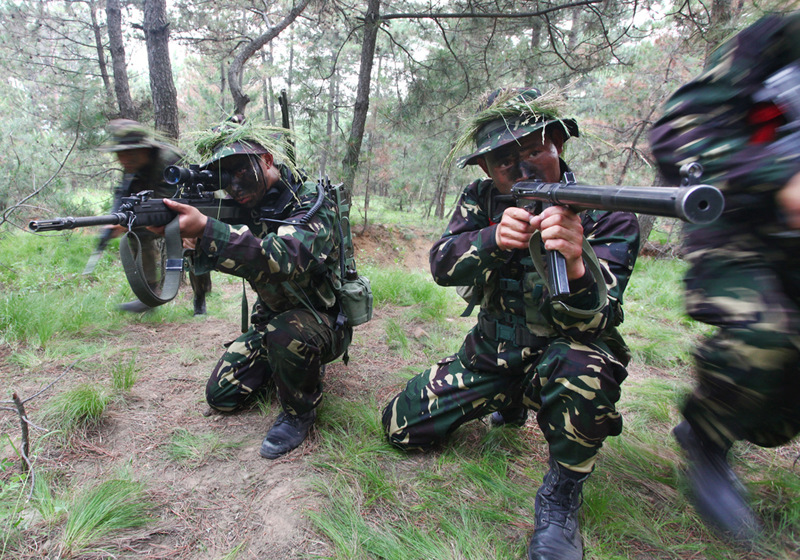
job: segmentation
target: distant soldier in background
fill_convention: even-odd
[[[108,126],[110,137],[108,141],[100,150],[106,152],[114,152],[124,171],[123,180],[115,190],[112,212],[116,211],[121,204],[122,198],[146,190],[153,190],[153,198],[173,197],[176,187],[165,182],[163,176],[164,169],[179,162],[182,156],[176,148],[162,141],[156,140],[154,134],[138,122],[126,119],[118,119],[110,122]],[[144,228],[134,228],[134,232],[138,237],[141,244],[143,270],[148,284],[153,290],[158,287],[164,275],[164,265],[161,252],[162,241],[160,236]],[[210,273],[198,275],[190,273],[190,282],[194,292],[194,315],[206,314],[205,296],[212,288]],[[123,225],[107,226],[102,234],[98,250],[102,251],[105,240],[124,234],[127,230]],[[121,304],[119,308],[124,311],[139,313],[148,311],[152,308],[137,299]],[[91,260],[87,268],[94,264]]]
[[[697,510],[709,523],[739,541],[750,542],[759,535],[760,525],[726,457],[734,442],[744,440],[765,448],[788,444],[800,430],[800,171],[800,12],[784,17],[768,16],[736,35],[713,54],[703,74],[675,92],[650,135],[652,150],[666,179],[677,180],[680,165],[697,161],[705,168],[704,182],[717,186],[726,195],[725,211],[720,219],[709,225],[687,225],[686,258],[691,267],[685,279],[687,312],[692,318],[720,328],[695,350],[697,384],[681,410],[685,419],[673,431],[688,459],[687,474]]]

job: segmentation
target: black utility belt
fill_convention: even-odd
[[[540,348],[547,345],[549,338],[534,335],[523,325],[511,325],[492,319],[485,315],[478,316],[478,325],[483,334],[488,338],[495,341],[503,341],[510,342],[519,347],[527,347]]]

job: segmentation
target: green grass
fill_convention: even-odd
[[[43,418],[56,430],[69,434],[80,428],[92,426],[99,421],[111,399],[109,393],[101,386],[88,383],[83,383],[76,387],[57,394],[48,400],[43,411]]]
[[[635,269],[624,295],[624,306],[625,320],[620,329],[633,353],[634,361],[669,371],[685,371],[692,363],[691,352],[696,342],[701,336],[709,334],[713,329],[706,325],[692,321],[685,314],[683,306],[683,292],[682,277],[686,270],[686,264],[678,260],[662,260],[640,257],[637,261]]]
[[[103,538],[113,533],[140,527],[148,523],[152,518],[151,512],[153,505],[144,492],[144,484],[122,479],[111,479],[79,493],[71,504],[61,540],[61,551],[67,557],[98,547]]]
[[[369,207],[367,217],[368,223],[403,227],[410,223],[420,223],[421,215],[424,210],[423,205],[416,203],[404,205],[404,211],[400,211],[397,199],[370,194]],[[353,196],[350,213],[352,226],[353,231],[360,231],[364,221],[364,195]],[[437,231],[443,231],[450,217],[437,219],[432,216],[425,220],[425,225],[431,227]],[[399,244],[403,239],[398,239]]]
[[[203,433],[193,433],[184,428],[177,428],[172,432],[167,448],[169,458],[185,466],[196,467],[203,464],[216,454],[223,453],[236,446],[236,444],[224,441],[217,432]]]
[[[119,304],[134,299],[119,261],[117,240],[112,242],[92,275],[84,276],[82,272],[89,256],[94,248],[96,232],[81,230],[60,234],[35,235],[25,232],[8,232],[0,237],[0,286],[14,287],[0,291],[0,343],[30,346],[37,349],[46,349],[50,346],[88,338],[106,336],[122,322],[151,324],[172,323],[192,320],[191,304],[178,299],[144,314],[129,315],[116,309]],[[212,292],[209,297],[209,314],[219,313],[216,308],[217,293]],[[216,274],[213,281],[228,282],[232,280]],[[79,352],[82,343],[78,343],[71,352]]]
[[[111,385],[117,391],[128,391],[132,388],[139,376],[139,370],[136,361],[136,356],[132,355],[126,360],[120,358],[111,365]]]

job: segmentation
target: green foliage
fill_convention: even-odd
[[[60,393],[49,399],[44,407],[43,414],[44,418],[57,429],[68,434],[80,428],[93,425],[100,419],[111,399],[104,389],[94,384],[84,383],[72,389]]]
[[[208,433],[193,433],[183,428],[177,428],[172,432],[167,448],[168,454],[171,459],[181,464],[192,467],[197,467],[208,461],[210,457],[221,451],[225,451],[236,446],[236,444],[223,442],[219,434],[214,432]]]
[[[152,518],[150,511],[154,507],[145,494],[143,484],[123,479],[111,479],[79,493],[75,498],[70,507],[61,542],[62,551],[66,556],[75,555],[96,546],[101,539],[114,532],[140,527],[148,523]]]
[[[131,355],[127,361],[120,360],[112,364],[111,375],[112,373],[111,384],[114,390],[121,391],[128,391],[132,388],[139,376],[139,370],[136,361],[136,355]]]
[[[447,290],[437,285],[431,280],[429,275],[422,272],[401,270],[397,268],[378,268],[370,266],[360,267],[360,271],[371,280],[374,300],[376,305],[389,304],[403,306],[424,305],[427,309],[428,318],[433,319],[444,316],[453,300],[451,296],[452,290]]]

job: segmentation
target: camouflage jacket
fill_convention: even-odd
[[[309,305],[319,312],[334,307],[337,302],[329,280],[338,263],[339,242],[335,230],[335,208],[329,198],[325,197],[323,204],[306,224],[263,222],[253,218],[240,225],[232,225],[210,218],[195,252],[193,262],[195,272],[199,274],[215,270],[246,279],[259,296],[256,308],[261,304],[263,312],[276,313]],[[281,212],[276,212],[283,221],[296,223],[306,215],[317,199],[316,182],[304,182],[293,176],[285,166],[280,166],[282,187],[296,192]]]
[[[500,194],[491,180],[477,180],[464,189],[445,233],[430,251],[431,270],[436,283],[446,286],[474,286],[481,295],[481,313],[503,324],[515,325],[524,324],[533,335],[540,337],[565,336],[583,343],[593,341],[610,331],[623,320],[622,295],[632,271],[639,248],[639,230],[637,218],[632,213],[597,211],[587,211],[582,214],[584,234],[598,257],[608,291],[607,300],[600,302],[597,285],[589,272],[581,279],[571,282],[571,294],[563,303],[550,302],[543,279],[539,276],[527,251],[518,250],[504,251],[497,247],[495,232],[504,210],[513,202],[495,200]]]
[[[788,64],[800,61],[800,12],[786,17],[770,16],[762,19],[729,40],[714,52],[702,74],[678,90],[666,104],[665,113],[656,123],[650,134],[651,148],[663,174],[673,182],[679,181],[678,170],[682,164],[695,161],[701,163],[705,170],[702,182],[713,184],[722,190],[726,197],[725,218],[741,227],[762,228],[761,224],[776,222],[774,195],[792,176],[800,171],[800,144],[789,157],[777,147],[775,140],[781,137],[786,118],[773,104],[762,99],[765,80]]]
[[[134,174],[125,174],[121,183],[115,188],[113,209],[117,209],[121,203],[121,198],[147,190],[154,190],[154,198],[172,197],[175,193],[176,187],[167,183],[164,179],[163,174],[166,167],[177,164],[182,158],[181,154],[171,147],[166,145],[161,148],[155,148],[156,158]]]

